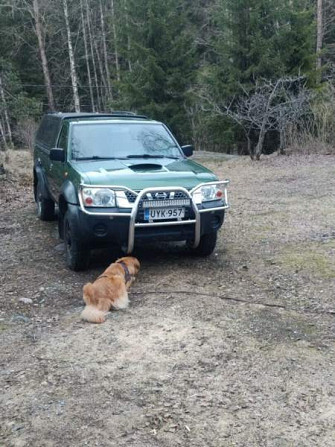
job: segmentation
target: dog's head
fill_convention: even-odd
[[[116,263],[122,263],[126,265],[131,276],[136,276],[140,268],[140,263],[137,258],[129,256],[126,257],[123,257],[117,260]]]

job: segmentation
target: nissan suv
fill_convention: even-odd
[[[90,113],[49,113],[44,116],[37,132],[34,151],[34,192],[38,216],[42,221],[55,219],[55,208],[57,204],[59,236],[65,241],[67,266],[74,271],[85,269],[88,265],[90,249],[102,247],[118,247],[130,254],[138,242],[153,241],[185,241],[194,253],[204,256],[210,255],[215,248],[218,230],[223,224],[225,211],[228,207],[227,192],[228,180],[220,181],[211,171],[188,158],[194,153],[191,145],[180,146],[168,128],[163,123],[127,112],[106,114]]]

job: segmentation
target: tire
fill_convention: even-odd
[[[64,240],[64,218],[63,213],[62,215],[60,208],[58,211],[58,234],[60,239],[63,240]]]
[[[37,214],[38,218],[43,221],[50,221],[54,220],[55,216],[55,204],[53,200],[49,199],[45,199],[42,194],[40,183],[37,183],[36,190],[36,194]]]
[[[217,232],[213,232],[205,234],[201,237],[198,247],[194,248],[191,248],[193,254],[204,257],[211,255],[215,249],[217,240]]]
[[[82,241],[76,237],[72,227],[71,222],[69,218],[68,212],[66,212],[64,218],[64,228],[63,232],[65,247],[66,263],[69,268],[74,271],[81,271],[87,269],[89,265],[90,255],[90,250],[85,247]]]

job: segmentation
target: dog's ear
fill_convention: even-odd
[[[135,270],[135,274],[137,274],[140,269],[140,263],[138,259],[134,257],[132,258],[133,262],[133,265]]]
[[[131,256],[127,256],[117,260],[116,263],[122,262],[126,264],[128,268],[131,275],[136,275],[138,272],[140,268],[140,264],[137,258]]]
[[[133,257],[129,256],[131,257],[127,257],[123,258],[123,262],[125,262],[129,270],[129,271],[132,275],[136,275],[138,272],[140,268],[140,264],[137,258]]]

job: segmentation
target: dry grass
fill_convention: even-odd
[[[29,182],[32,178],[33,159],[31,151],[26,150],[9,150],[4,153],[2,153],[3,163],[6,172],[11,179],[15,179],[21,183]]]
[[[284,247],[277,259],[283,267],[283,269],[298,273],[304,272],[316,278],[335,279],[335,264],[334,260],[335,248],[335,240],[332,240],[325,243],[321,242],[311,242],[305,246],[303,244]]]

